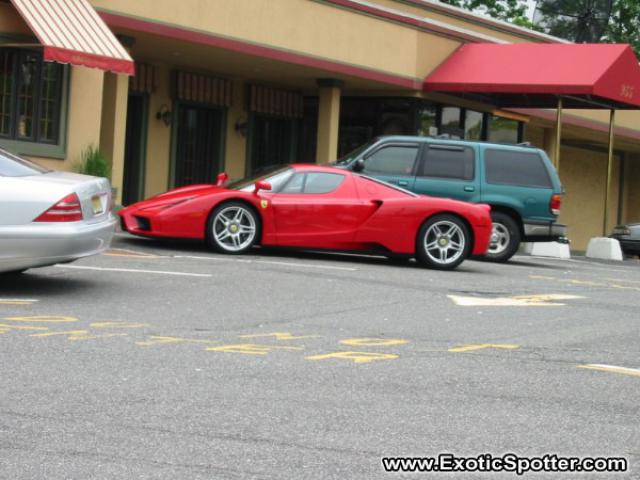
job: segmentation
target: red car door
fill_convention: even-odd
[[[278,245],[318,248],[351,249],[355,232],[366,216],[362,203],[358,197],[350,173],[302,170],[294,175],[280,192],[273,194],[271,203],[274,210],[277,239]]]

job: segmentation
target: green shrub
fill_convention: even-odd
[[[81,153],[80,161],[74,166],[74,170],[78,173],[111,179],[111,168],[104,154],[95,146],[91,145]]]

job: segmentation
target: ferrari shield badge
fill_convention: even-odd
[[[265,209],[268,207],[268,200],[263,200],[265,199],[261,200],[261,206],[264,210]]]

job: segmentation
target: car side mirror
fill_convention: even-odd
[[[272,190],[272,186],[270,182],[263,180],[255,182],[254,194],[256,194],[261,190],[265,191],[269,191]]]
[[[357,159],[352,166],[352,171],[357,172],[361,172],[363,171],[365,167],[365,163],[364,159]]]
[[[216,186],[224,186],[224,184],[228,181],[229,177],[227,173],[226,172],[222,172],[217,175],[217,179]]]

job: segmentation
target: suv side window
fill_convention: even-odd
[[[330,193],[337,189],[344,180],[345,176],[340,174],[316,172],[310,173],[295,173],[289,181],[279,193],[292,194],[319,194]]]
[[[487,183],[494,184],[515,185],[519,186],[532,187],[551,188],[552,186],[550,178],[543,160],[537,152],[523,152],[511,150],[486,149],[484,155],[485,161],[486,179]]]
[[[380,149],[376,151],[365,160],[365,167],[362,173],[373,175],[396,175],[405,176],[412,175],[418,151],[418,145],[391,145]]]
[[[418,176],[464,180],[473,180],[475,172],[475,153],[473,148],[453,145],[430,145],[423,150],[421,163]]]

